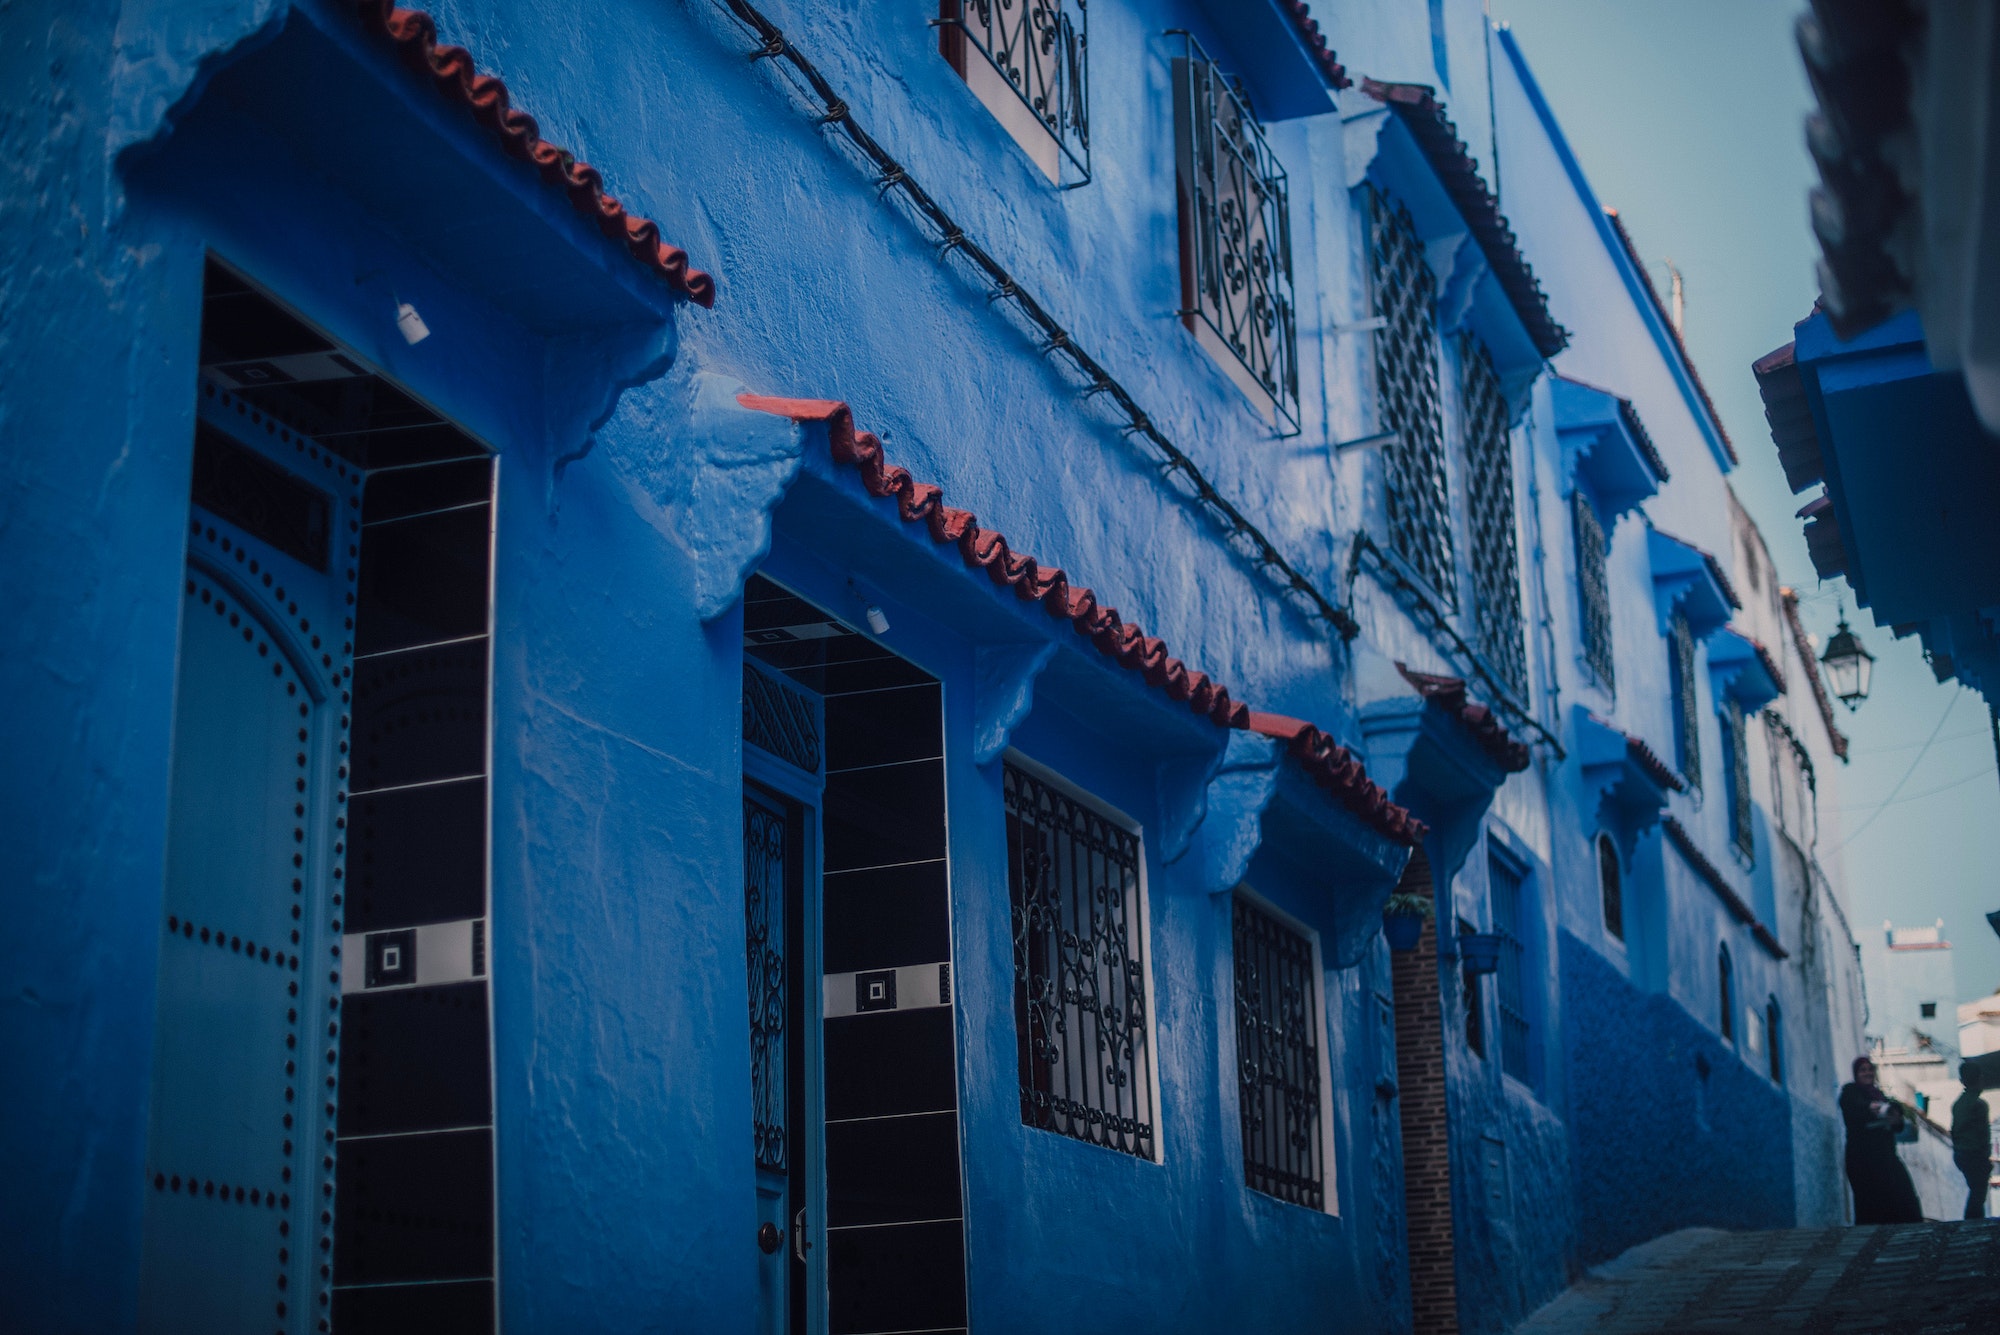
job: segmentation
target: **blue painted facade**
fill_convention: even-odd
[[[1398,1097],[1413,1060],[1444,1066],[1456,1307],[1463,1330],[1500,1330],[1617,1249],[1682,1224],[1771,1225],[1840,1217],[1831,1100],[1861,1021],[1838,868],[1811,853],[1836,768],[1761,540],[1728,491],[1729,446],[1642,276],[1575,165],[1514,41],[1467,3],[1373,3],[1318,16],[1349,69],[1437,86],[1477,160],[1506,164],[1500,202],[1570,344],[1547,359],[1407,122],[1358,88],[1335,89],[1280,7],[1106,4],[1090,10],[1090,183],[1058,190],[941,56],[927,13],[791,3],[770,12],[866,133],[1091,356],[1354,633],[1282,593],[1128,423],[857,158],[839,120],[723,6],[444,3],[437,27],[717,283],[712,309],[689,304],[336,0],[70,8],[35,23],[10,84],[1,416],[10,460],[0,544],[16,593],[0,675],[14,768],[0,850],[8,875],[0,1131],[21,1146],[0,1246],[23,1329],[176,1328],[141,1292],[167,862],[183,627],[206,262],[212,257],[493,452],[488,909],[496,1304],[508,1329],[753,1330],[762,1320],[743,889],[745,582],[758,573],[875,640],[940,683],[965,1316],[974,1329],[1386,1329],[1414,1322]],[[1003,767],[1011,755],[1045,768],[1140,831],[1156,1151],[1140,1158],[1022,1125]],[[1496,929],[1496,866],[1521,882],[1506,911],[1519,996],[1437,963],[1445,1023],[1434,1054],[1395,1051],[1392,971],[1378,911],[1411,855],[1264,731],[1204,719],[868,492],[822,420],[745,406],[739,394],[845,401],[894,462],[1136,622],[1260,714],[1311,720],[1425,823],[1439,923]],[[1243,87],[1287,176],[1300,429],[1283,438],[1179,318],[1172,29],[1187,29]],[[1381,433],[1366,192],[1406,207],[1435,278],[1447,508],[1463,605],[1438,624],[1354,535],[1389,546],[1382,451],[1338,446]],[[1243,883],[1316,943],[1326,1209],[1297,1206],[1245,1186],[1230,891]],[[1472,337],[1504,395],[1525,681],[1508,689],[1478,654],[1463,399]],[[1604,512],[1616,689],[1583,665],[1571,495],[1582,485]],[[1705,784],[1674,792],[1674,717],[1669,630],[1719,597],[1691,689]],[[1460,678],[1532,758],[1514,768],[1396,669]],[[1734,851],[1722,728],[1732,697],[1746,720],[1750,850]],[[1721,619],[1767,649],[1782,684],[1717,657]],[[1625,930],[1607,929],[1595,836],[1619,847]],[[314,923],[302,948],[341,993],[340,926]],[[1517,1075],[1502,1072],[1503,1001],[1520,1019]],[[1466,987],[1480,989],[1485,1053],[1465,1042]],[[281,1327],[318,1328],[307,1274]],[[1775,1069],[1750,1013],[1782,1015]],[[408,303],[430,330],[412,345],[394,321]],[[1642,419],[1660,474],[1615,406]]]

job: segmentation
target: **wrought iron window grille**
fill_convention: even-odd
[[[1081,176],[1062,183],[1059,163],[1043,162],[1030,145],[1023,144],[1049,177],[1065,190],[1090,183],[1088,110],[1088,0],[939,0],[939,52],[978,95],[989,85],[972,61],[977,58],[996,81],[1005,85],[1039,130]],[[1004,110],[992,108],[1010,131],[1021,137]]]
[[[1502,937],[1502,947],[1496,976],[1502,1072],[1524,1083],[1531,1083],[1532,1069],[1531,1051],[1532,1027],[1527,996],[1526,927],[1523,916],[1526,881],[1526,871],[1500,851],[1491,849],[1488,860],[1490,909],[1494,931]]]
[[[1192,35],[1175,29],[1184,51],[1173,59],[1182,301],[1181,318],[1282,436],[1300,431],[1296,323],[1289,224],[1288,181],[1240,89],[1227,80]]]
[[[1246,1185],[1279,1199],[1316,1209],[1324,1208],[1325,1174],[1321,1105],[1319,972],[1313,942],[1239,891],[1233,897],[1233,939],[1239,1103]]]
[[[822,756],[819,713],[812,699],[799,688],[758,667],[746,658],[742,671],[742,720],[744,741],[808,773],[818,773]]]
[[[1606,561],[1608,542],[1594,505],[1580,487],[1572,493],[1572,518],[1577,562],[1581,623],[1581,638],[1585,665],[1607,690],[1615,691],[1615,657],[1613,652],[1611,610]]]
[[[1754,859],[1755,852],[1747,730],[1741,704],[1732,697],[1725,701],[1722,720],[1727,746],[1727,789],[1730,835],[1736,850],[1746,859]]]
[[[1528,681],[1516,528],[1516,513],[1508,406],[1486,348],[1469,336],[1460,342],[1461,380],[1473,583],[1478,637],[1481,650],[1518,697],[1527,695]]]
[[[1156,1136],[1139,836],[1098,809],[1012,762],[1006,762],[1003,783],[1015,979],[1014,992],[1022,1123],[1147,1159],[1155,1158]]]
[[[1669,662],[1675,727],[1677,767],[1692,789],[1700,789],[1701,778],[1694,636],[1684,614],[1676,610],[1669,627]]]
[[[1434,279],[1410,215],[1406,207],[1370,185],[1365,188],[1369,216],[1370,269],[1375,311],[1385,322],[1374,338],[1374,361],[1382,427],[1397,438],[1383,447],[1389,547],[1419,575],[1449,608],[1457,609],[1457,593],[1440,398]]]
[[[747,795],[744,799],[745,912],[755,1158],[758,1167],[780,1171],[788,1169],[787,1058],[784,916],[789,841],[785,815],[765,802]]]

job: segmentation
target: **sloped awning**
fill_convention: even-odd
[[[1727,623],[1741,601],[1713,554],[1654,528],[1648,528],[1648,549],[1654,584],[1660,634],[1669,634],[1675,610],[1681,611],[1696,639],[1704,639]]]
[[[1767,648],[1754,639],[1727,626],[1713,633],[1708,641],[1708,663],[1716,697],[1734,699],[1746,714],[1754,713],[1785,692],[1785,683],[1781,669]]]
[[[1579,381],[1557,376],[1550,382],[1555,418],[1567,479],[1586,485],[1607,525],[1653,496],[1671,475],[1629,400]]]
[[[1657,822],[1670,793],[1684,791],[1684,782],[1640,739],[1626,733],[1580,706],[1576,706],[1574,720],[1577,757],[1587,791],[1601,808],[1608,804],[1621,818],[1627,835]]]

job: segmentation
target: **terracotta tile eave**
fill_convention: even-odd
[[[1797,593],[1789,587],[1780,587],[1780,600],[1790,632],[1794,648],[1808,682],[1834,754],[1844,763],[1848,760],[1849,739],[1838,727],[1831,706],[1830,696],[1820,675],[1799,615]]]
[[[1663,325],[1672,338],[1691,383],[1704,407],[1731,464],[1738,466],[1741,462],[1731,438],[1687,348],[1679,330],[1675,328],[1666,307],[1617,210],[1606,207],[1605,212],[1633,267],[1640,276]]]
[[[1530,749],[1527,744],[1513,737],[1490,708],[1469,698],[1467,682],[1462,678],[1417,672],[1399,661],[1395,665],[1400,673],[1430,705],[1455,718],[1504,773],[1517,773],[1526,770],[1531,762]]]
[[[1335,90],[1343,90],[1352,86],[1352,80],[1321,32],[1319,23],[1311,16],[1310,7],[1302,0],[1282,0],[1281,6],[1327,84]]]
[[[1390,107],[1410,132],[1473,235],[1534,346],[1543,358],[1551,358],[1569,344],[1569,331],[1552,317],[1546,296],[1496,198],[1479,173],[1478,166],[1432,89],[1428,85],[1383,82],[1364,77],[1361,84],[1363,92]]]
[[[1665,791],[1678,793],[1686,791],[1686,781],[1660,758],[1643,739],[1624,733],[1627,755],[1655,784]]]
[[[504,81],[478,72],[466,48],[438,43],[435,21],[423,11],[395,7],[392,0],[350,0],[365,29],[394,45],[406,65],[428,78],[443,96],[461,104],[497,138],[504,152],[534,164],[545,182],[563,190],[573,207],[626,249],[634,259],[694,303],[709,308],[716,297],[712,276],[689,266],[685,251],[662,240],[656,222],[628,213],[619,200],[605,191],[599,171],[539,136],[536,119],[513,107]]]
[[[826,424],[833,461],[858,470],[864,487],[872,496],[895,499],[903,523],[924,523],[934,543],[953,543],[967,567],[983,569],[995,584],[1010,587],[1023,602],[1038,602],[1050,616],[1064,620],[1122,668],[1142,674],[1147,684],[1218,726],[1248,730],[1287,742],[1293,756],[1321,787],[1378,833],[1407,847],[1421,843],[1428,829],[1368,777],[1361,760],[1316,726],[1304,721],[1255,712],[1231,697],[1227,687],[1169,655],[1164,642],[1123,619],[1115,609],[1101,604],[1092,589],[1071,584],[1064,571],[1012,550],[1001,533],[980,527],[973,512],[948,506],[939,485],[916,482],[906,470],[888,462],[877,436],[854,427],[851,408],[843,401],[739,394],[741,406],[797,421]]]
[[[1732,917],[1739,923],[1748,926],[1760,946],[1777,959],[1789,958],[1773,932],[1757,918],[1754,912],[1728,882],[1718,867],[1705,855],[1685,828],[1675,817],[1669,816],[1661,821],[1664,832],[1688,865],[1722,902]]]

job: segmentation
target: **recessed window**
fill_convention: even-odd
[[[1734,1043],[1733,965],[1727,946],[1723,944],[1718,951],[1718,987],[1720,1028],[1721,1036],[1726,1041]]]
[[[1724,701],[1721,720],[1726,763],[1725,783],[1730,835],[1735,847],[1745,859],[1754,858],[1755,851],[1749,762],[1745,721],[1740,703],[1733,698]]]
[[[1920,1004],[1920,1012],[1922,1018],[1935,1018],[1937,1013],[1937,1003],[1933,1002],[1925,1002]]]
[[[1606,561],[1609,543],[1595,506],[1580,488],[1572,494],[1572,517],[1577,561],[1582,646],[1586,665],[1607,690],[1615,689],[1615,663],[1612,638],[1612,617]]]
[[[1384,323],[1374,339],[1374,362],[1382,428],[1394,437],[1382,448],[1389,545],[1448,605],[1456,607],[1456,584],[1440,401],[1434,279],[1407,207],[1371,186],[1364,187],[1368,206],[1371,273],[1374,309]]]
[[[1780,1085],[1784,1084],[1784,1074],[1781,1044],[1781,1012],[1777,999],[1773,996],[1768,999],[1765,1014],[1766,1044],[1769,1061],[1769,1074],[1773,1082]]]
[[[1695,637],[1684,613],[1676,610],[1669,626],[1669,664],[1675,732],[1677,768],[1693,789],[1701,786],[1701,775],[1695,669]]]
[[[1240,1118],[1247,1186],[1280,1199],[1315,1209],[1324,1208],[1325,1179],[1321,1061],[1323,1029],[1316,942],[1239,890],[1233,897],[1233,949]]]
[[[1470,967],[1462,967],[1461,978],[1465,1011],[1465,1034],[1468,1048],[1482,1058],[1486,1055],[1485,1018],[1482,975],[1473,971]],[[1476,930],[1468,920],[1461,918],[1457,920],[1457,931],[1460,936],[1472,933]]]
[[[1502,1070],[1524,1083],[1532,1083],[1532,1019],[1528,991],[1526,870],[1511,857],[1496,848],[1489,853],[1489,891],[1493,929],[1502,939],[1496,976],[1500,1030]]]
[[[1466,460],[1467,494],[1478,647],[1487,661],[1517,695],[1526,696],[1528,684],[1520,589],[1514,484],[1507,402],[1486,347],[1469,337],[1461,341],[1461,379]]]
[[[1269,425],[1289,435],[1299,430],[1298,379],[1287,179],[1239,87],[1226,78],[1192,37],[1184,37],[1185,51],[1172,61],[1176,124],[1176,174],[1183,322]]]
[[[1144,1158],[1155,1158],[1156,1142],[1140,836],[1118,818],[1028,769],[1009,761],[1003,777],[1015,983],[1014,999],[1023,1123]]]
[[[1607,833],[1600,833],[1596,840],[1603,916],[1606,930],[1613,936],[1623,941],[1625,935],[1623,914],[1621,861],[1615,840]]]
[[[1031,3],[985,0],[940,0],[938,26],[940,54],[1052,183],[1082,185],[1090,180],[1087,57],[1087,10],[1084,0],[1035,0]]]

